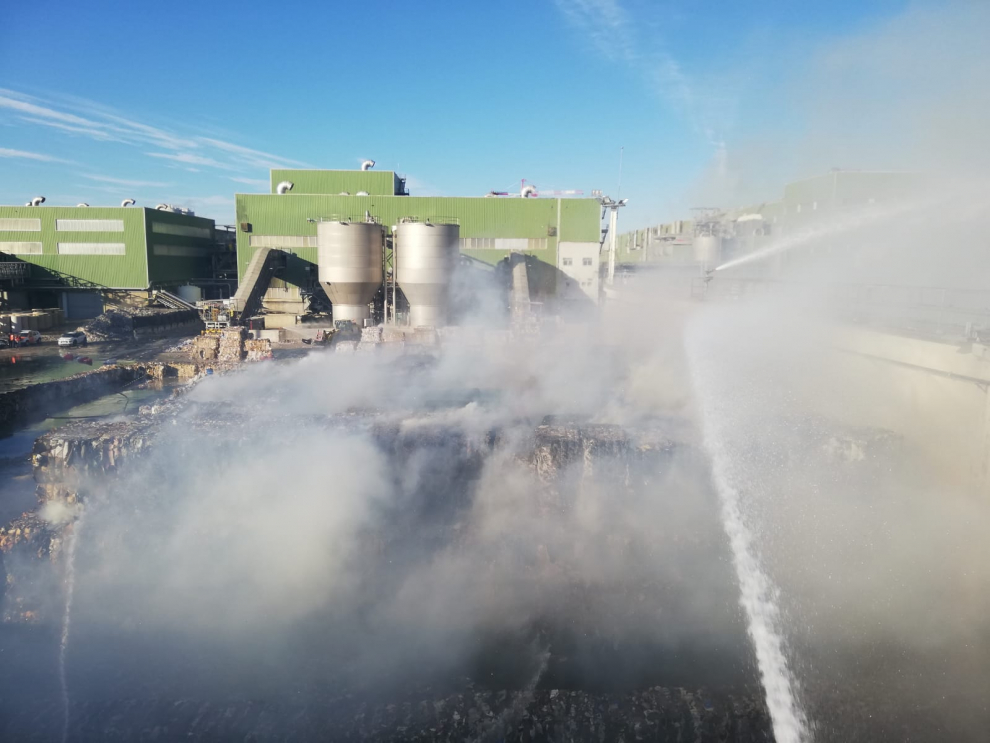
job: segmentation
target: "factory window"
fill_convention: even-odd
[[[122,232],[124,228],[123,220],[107,219],[56,219],[56,231],[82,231],[105,232]]]
[[[289,248],[318,247],[317,236],[304,236],[300,235],[292,236],[258,235],[251,235],[249,242],[250,247]]]
[[[42,254],[42,242],[0,242],[0,251],[10,254]]]
[[[191,237],[198,237],[208,239],[212,237],[212,230],[208,227],[202,227],[178,224],[173,224],[162,222],[152,222],[152,232],[162,234]]]
[[[582,259],[582,265],[585,266],[592,266],[593,264],[592,258],[588,257],[586,257]]]
[[[565,266],[571,266],[573,262],[571,258],[563,258],[562,261],[562,265]]]
[[[516,251],[538,251],[547,249],[548,242],[546,238],[502,238],[477,237],[473,238],[461,238],[460,245],[462,250],[496,250],[509,252]]]
[[[59,242],[57,245],[57,252],[62,255],[124,255],[126,251],[125,243],[94,243],[72,242]]]
[[[460,240],[462,250],[476,250],[495,249],[495,238],[464,238]]]
[[[0,218],[0,231],[41,231],[41,220],[37,218]]]
[[[203,246],[189,246],[175,245],[155,244],[153,247],[153,254],[157,256],[188,257],[204,257],[210,255],[213,249]]]

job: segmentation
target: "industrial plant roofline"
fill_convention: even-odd
[[[377,171],[369,169],[353,170],[309,169],[271,169],[270,174],[271,194],[290,195],[299,195],[398,196],[408,195],[406,188],[406,179],[392,171]]]

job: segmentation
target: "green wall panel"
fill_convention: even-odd
[[[165,283],[208,277],[212,268],[210,257],[154,256],[151,246],[155,243],[212,250],[214,246],[214,220],[137,207],[30,207],[0,206],[0,218],[40,219],[40,231],[0,231],[0,242],[41,242],[43,253],[39,254],[18,254],[11,257],[39,267],[32,270],[32,280],[55,279],[61,276],[71,277],[81,283],[116,289],[145,289],[152,283]],[[124,255],[76,255],[58,254],[58,242],[105,243],[125,243]],[[119,220],[123,222],[123,231],[60,231],[55,228],[58,219],[95,220]],[[200,228],[208,231],[208,236],[190,236],[152,233],[153,222]]]
[[[273,169],[270,173],[271,183],[271,194],[275,194],[276,185],[282,181],[291,181],[295,186],[286,196],[307,195],[337,195],[344,191],[352,195],[364,190],[371,195],[394,195],[396,185],[395,174],[391,171]]]
[[[243,195],[237,195],[237,240],[239,276],[243,274],[255,250],[250,244],[251,235],[300,236],[316,236],[316,222],[327,219],[364,220],[366,211],[389,228],[405,217],[458,222],[461,237],[546,239],[547,248],[541,250],[521,251],[555,267],[558,235],[569,241],[599,242],[600,238],[600,204],[594,199],[523,199],[460,197],[419,197],[379,196],[355,197],[304,195]],[[316,247],[290,249],[302,263],[293,272],[291,264],[288,279],[294,282],[307,267],[313,272],[317,256]],[[494,265],[507,255],[507,250],[465,250],[466,255]],[[245,223],[251,226],[250,234],[239,228]]]
[[[210,278],[212,270],[212,261],[209,253],[215,249],[214,228],[214,220],[149,209],[146,220],[146,235],[148,250],[149,284],[153,285],[179,282],[195,278]],[[155,223],[208,230],[209,237],[164,234],[154,231]],[[205,253],[201,256],[178,256],[156,255],[154,248],[156,244],[171,245],[196,249]]]
[[[57,273],[67,275],[88,283],[110,288],[144,288],[147,284],[147,266],[145,242],[144,210],[139,208],[100,207],[19,207],[1,206],[0,218],[35,218],[41,220],[41,232],[0,232],[0,242],[13,241],[40,241],[43,245],[43,253],[39,255],[17,255],[13,257],[39,267],[32,270],[32,278],[55,278]],[[82,242],[125,243],[125,255],[58,255],[57,242]],[[56,230],[57,219],[111,219],[123,221],[124,232],[69,232]]]

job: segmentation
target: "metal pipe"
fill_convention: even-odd
[[[82,202],[76,205],[78,207],[89,207],[89,204],[84,202]]]
[[[43,196],[37,196],[32,199],[27,205],[34,206],[39,206],[45,202],[46,198]]]
[[[397,253],[396,249],[397,241],[397,226],[393,226],[392,237],[392,244],[393,270],[392,275],[393,305],[392,309],[393,319],[393,325],[397,325]]]
[[[614,279],[616,247],[616,241],[617,219],[618,209],[614,206],[610,209],[609,226],[609,235],[610,243],[607,283],[612,286]]]
[[[537,194],[537,190],[534,186],[530,185],[526,185],[521,188],[520,195],[522,198],[526,198],[534,196]]]
[[[364,160],[361,164],[361,171],[365,171],[369,170],[375,166],[375,160]]]
[[[287,181],[283,181],[276,185],[276,194],[283,195],[294,187],[294,183]]]
[[[121,207],[127,207],[136,204],[135,200],[131,198],[125,198],[121,203]]]

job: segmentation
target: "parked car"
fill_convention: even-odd
[[[0,349],[6,349],[11,347],[11,342],[9,338],[0,337]]]
[[[39,331],[35,330],[25,330],[11,335],[11,340],[14,345],[21,346],[36,345],[41,343],[41,335]]]
[[[58,346],[87,346],[87,339],[84,333],[80,331],[71,331],[63,334],[58,340]]]

